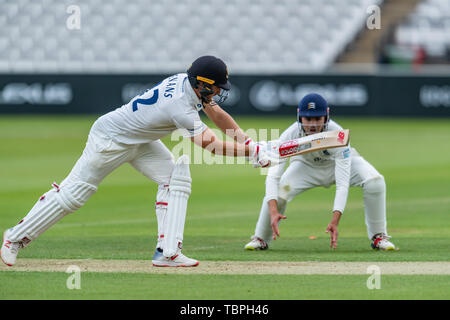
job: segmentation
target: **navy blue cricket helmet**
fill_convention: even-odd
[[[329,109],[327,101],[320,95],[316,93],[310,93],[303,97],[299,104],[297,111],[297,120],[301,128],[301,117],[318,117],[325,116],[324,130],[326,130],[329,120]]]

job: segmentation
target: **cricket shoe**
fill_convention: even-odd
[[[9,229],[4,232],[3,237],[3,242],[0,251],[2,261],[8,266],[12,266],[15,264],[18,253],[20,249],[25,247],[25,245],[22,241],[14,242],[10,241],[9,239],[9,235],[10,229]]]
[[[258,237],[252,237],[252,241],[246,244],[244,248],[246,250],[253,250],[251,251],[258,250],[265,250],[269,248],[268,244],[262,239]]]
[[[160,267],[195,267],[199,265],[198,261],[187,257],[181,253],[181,249],[173,256],[169,258],[163,255],[163,251],[159,248],[157,248],[154,255],[152,259],[152,262],[153,266]]]
[[[392,238],[391,237],[381,233],[382,234],[376,234],[372,239],[371,247],[374,249],[382,250],[384,251],[388,251],[397,250],[397,249],[393,243],[388,240],[388,239]]]

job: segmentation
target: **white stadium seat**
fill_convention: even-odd
[[[395,34],[395,39],[398,44],[404,46],[420,46],[424,48],[429,56],[434,57],[444,57],[450,49],[450,0],[425,0],[419,4],[406,22],[398,27]]]
[[[0,2],[0,71],[18,70],[34,72],[68,72],[123,72],[166,73],[183,70],[198,56],[208,54],[220,56],[230,65],[234,73],[320,71],[329,67],[364,26],[367,15],[366,10],[369,5],[381,4],[383,0],[286,0],[270,1],[248,0],[209,1],[197,0],[113,0],[105,1],[83,0],[17,0]],[[66,23],[70,15],[66,10],[75,3],[80,9],[81,28],[70,30]],[[428,0],[439,5],[439,10],[429,6],[422,6],[421,10],[441,14],[446,12],[450,18],[449,0]],[[438,39],[430,38],[428,44],[439,49]],[[406,34],[405,30],[396,34]]]

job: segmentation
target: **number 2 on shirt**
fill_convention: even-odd
[[[154,87],[151,89],[148,90],[153,90],[153,94],[150,98],[146,99],[137,99],[133,102],[132,107],[133,112],[137,111],[138,109],[138,104],[145,105],[152,105],[156,103],[158,99],[159,95],[159,89],[153,89],[156,87]]]

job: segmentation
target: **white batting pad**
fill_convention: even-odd
[[[11,242],[26,240],[32,241],[61,219],[66,215],[80,208],[97,190],[96,186],[82,182],[73,182],[60,187],[56,183],[52,184],[53,188],[42,196],[22,221],[17,225],[11,229],[10,238]]]
[[[158,230],[158,235],[157,248],[163,248],[164,227],[164,223],[166,215],[169,198],[169,185],[159,185],[155,205],[155,210],[157,218]]]
[[[167,257],[173,257],[177,252],[179,247],[179,243],[182,243],[186,216],[187,204],[191,191],[191,181],[189,166],[189,157],[183,154],[177,161],[170,180],[169,187],[169,199],[167,209],[167,215],[165,220],[164,229],[163,254]]]

